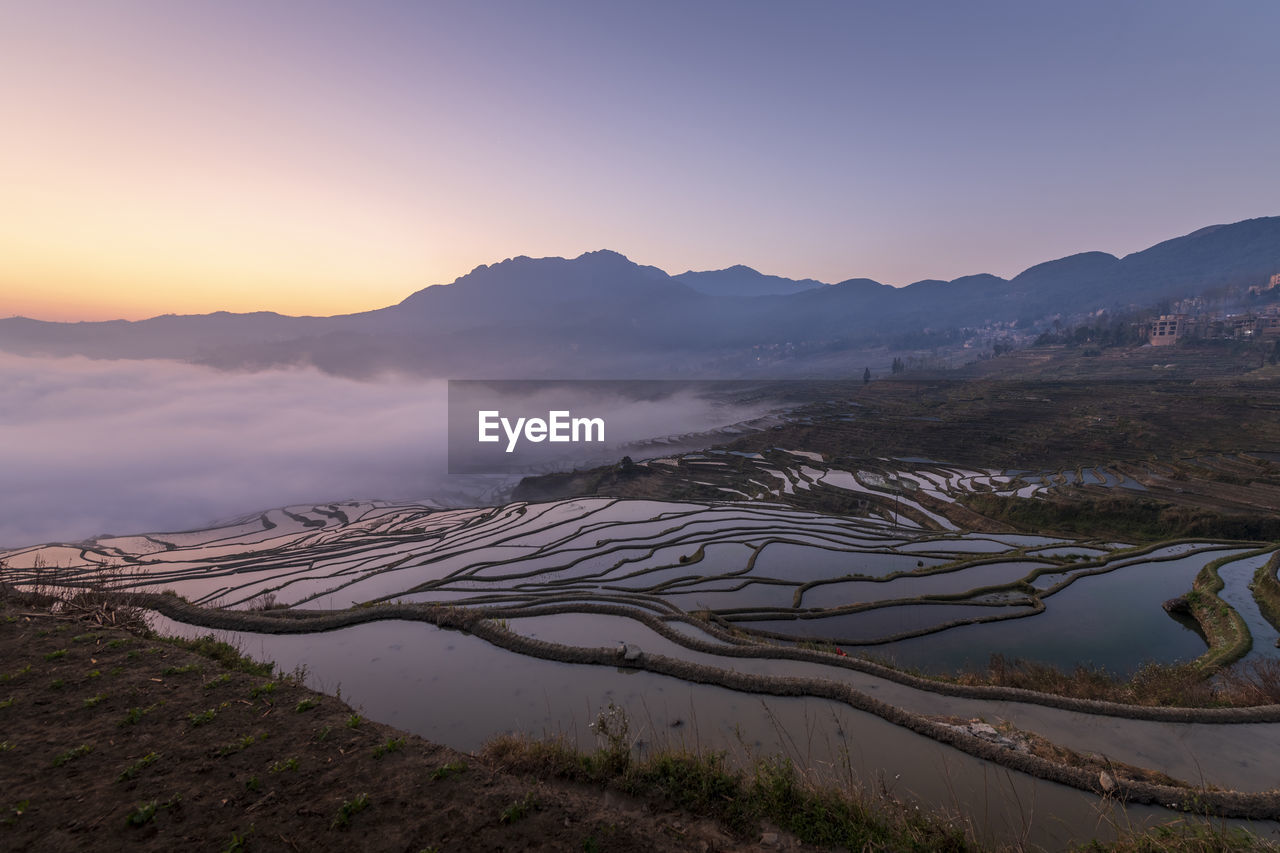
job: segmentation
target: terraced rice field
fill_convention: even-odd
[[[1222,557],[1223,598],[1246,610],[1247,582],[1262,557],[1236,542],[1180,542],[1146,546],[1020,534],[966,532],[946,515],[956,496],[971,489],[1015,493],[1030,486],[1024,473],[968,470],[921,460],[873,460],[842,468],[816,454],[773,451],[721,460],[712,452],[640,464],[706,469],[706,482],[760,483],[749,501],[665,501],[595,497],[462,509],[366,501],[289,507],[240,518],[212,529],[119,537],[23,549],[2,554],[4,580],[21,587],[69,592],[98,585],[135,593],[170,591],[208,610],[270,611],[297,624],[321,612],[377,614],[382,605],[430,605],[463,613],[479,609],[510,638],[587,655],[583,664],[518,651],[483,632],[464,634],[397,617],[302,633],[219,632],[251,654],[309,670],[312,687],[340,690],[379,719],[465,749],[512,728],[592,743],[591,719],[612,704],[636,720],[637,744],[721,749],[744,756],[780,753],[830,779],[902,779],[895,793],[980,811],[999,801],[985,824],[994,839],[1026,838],[1059,847],[1098,819],[1094,795],[1017,772],[996,783],[966,720],[1000,721],[999,750],[1026,751],[1028,736],[1230,790],[1257,792],[1274,787],[1269,771],[1250,760],[1260,742],[1278,738],[1276,722],[1226,726],[1134,720],[1029,704],[945,695],[852,661],[862,653],[939,671],[982,664],[993,651],[1065,665],[1087,660],[1124,673],[1149,660],[1191,660],[1206,650],[1200,634],[1165,613],[1160,603],[1187,590],[1206,563]],[[890,723],[897,711],[866,712],[804,690],[788,699],[686,678],[620,665],[632,655],[697,666],[726,678],[815,679],[836,683],[925,721],[915,731]],[[860,515],[823,514],[776,501],[787,490],[839,489],[862,501]],[[1070,820],[1025,830],[1028,801]],[[971,744],[962,752],[941,751],[933,738],[952,726]],[[209,630],[154,614],[155,628],[193,636]],[[1128,805],[1126,820],[1166,820],[1160,807]],[[1268,623],[1247,611],[1249,629],[1262,632]]]
[[[1183,543],[1156,548],[1025,535],[965,533],[913,500],[897,496],[861,517],[826,515],[771,503],[703,503],[591,498],[452,510],[422,506],[355,502],[272,510],[208,530],[103,538],[87,543],[22,549],[5,555],[7,578],[21,586],[70,588],[106,584],[122,591],[171,591],[200,606],[239,609],[340,609],[394,601],[508,609],[554,604],[570,609],[606,604],[682,621],[692,614],[776,643],[817,642],[876,650],[876,655],[935,670],[982,665],[994,651],[1064,665],[1088,661],[1124,673],[1149,660],[1189,660],[1205,650],[1199,634],[1163,613],[1161,602],[1189,590],[1196,573],[1211,559],[1248,551],[1222,543]],[[874,492],[888,475],[867,471],[843,472],[806,457],[808,464],[785,470],[794,489],[825,481]],[[945,495],[969,485],[1016,487],[1010,476],[920,465],[909,474]],[[1255,559],[1243,571],[1224,571],[1231,595],[1241,595]]]

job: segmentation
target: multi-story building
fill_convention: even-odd
[[[1154,346],[1172,345],[1190,332],[1190,317],[1186,314],[1172,314],[1170,315],[1162,315],[1156,320],[1152,322],[1149,334],[1149,342]]]
[[[1271,306],[1260,313],[1255,320],[1254,333],[1258,336],[1265,336],[1269,337],[1280,336],[1280,307]]]

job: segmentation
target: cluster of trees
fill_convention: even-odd
[[[1141,344],[1146,340],[1141,315],[1125,315],[1115,316],[1103,314],[1083,323],[1065,328],[1060,321],[1055,320],[1053,329],[1042,333],[1035,341],[1034,346],[1057,345],[1066,345],[1071,347],[1088,346],[1103,348],[1117,346],[1129,346]]]
[[[891,374],[897,374],[905,373],[909,371],[944,369],[950,366],[946,358],[936,355],[931,355],[922,357],[910,356],[905,358],[895,357],[891,366]]]

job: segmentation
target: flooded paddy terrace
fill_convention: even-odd
[[[981,719],[1039,735],[1068,748],[1228,790],[1262,792],[1280,785],[1257,755],[1280,752],[1280,722],[1174,722],[1002,699],[954,695],[853,662],[863,653],[934,673],[983,664],[993,652],[1065,666],[1088,662],[1124,674],[1147,662],[1191,661],[1207,650],[1201,634],[1163,612],[1162,601],[1187,592],[1206,563],[1224,557],[1222,599],[1241,614],[1255,638],[1251,655],[1273,654],[1275,632],[1254,604],[1247,582],[1268,556],[1239,543],[1202,541],[1146,546],[999,533],[967,533],[947,516],[948,503],[967,488],[1017,494],[1035,484],[1025,474],[970,470],[919,461],[881,460],[845,470],[808,454],[732,456],[734,487],[751,502],[625,500],[596,497],[456,510],[369,501],[271,510],[211,530],[120,537],[4,553],[6,581],[20,586],[67,589],[104,583],[124,592],[173,592],[196,605],[246,613],[348,611],[432,604],[461,611],[480,609],[513,637],[572,649],[628,651],[752,678],[826,680],[928,719]],[[636,721],[639,749],[668,745],[720,749],[742,756],[784,754],[818,774],[870,786],[889,779],[898,794],[988,815],[984,829],[998,840],[1027,835],[1047,847],[1094,835],[1101,804],[1097,795],[995,764],[863,709],[820,695],[761,695],[624,664],[575,663],[522,654],[481,636],[394,617],[320,632],[224,630],[221,635],[287,669],[304,664],[315,687],[335,689],[374,717],[466,750],[505,730],[562,735],[590,747],[589,722],[611,702]],[[769,501],[785,492],[841,488],[863,504],[861,516],[824,514]],[[178,634],[208,634],[208,628],[155,615],[156,627]],[[1128,805],[1129,820],[1167,820],[1163,808]],[[1024,826],[1028,803],[1056,820]]]

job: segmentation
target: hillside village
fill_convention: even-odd
[[[1152,346],[1170,346],[1184,339],[1211,339],[1248,340],[1269,337],[1280,337],[1280,302],[1273,301],[1280,295],[1280,273],[1271,276],[1267,284],[1250,287],[1246,293],[1250,298],[1271,302],[1255,308],[1227,310],[1216,307],[1203,296],[1176,302],[1174,312],[1160,315],[1145,326],[1143,333]]]

